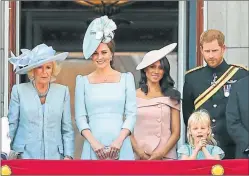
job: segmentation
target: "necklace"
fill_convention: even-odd
[[[37,88],[34,82],[35,81],[32,82],[34,87],[36,90],[38,94],[39,98],[43,98],[47,96],[50,86],[50,83],[47,90],[45,93],[40,93]]]
[[[110,75],[107,75],[105,76],[98,78],[103,82],[107,82]]]

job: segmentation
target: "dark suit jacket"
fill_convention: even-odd
[[[248,154],[243,153],[247,147],[248,149],[249,143],[249,102],[249,76],[246,77],[242,79],[234,85],[227,105],[226,112],[227,129],[229,134],[235,143],[236,145],[236,158],[248,158]]]

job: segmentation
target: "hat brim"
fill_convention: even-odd
[[[177,45],[177,43],[173,43],[171,44],[166,46],[158,50],[154,50],[147,53],[146,53],[141,62],[136,68],[136,70],[140,70],[145,68],[154,63],[158,61],[174,50]]]
[[[16,73],[17,74],[27,74],[28,70],[29,72],[30,70],[40,66],[46,63],[52,62],[55,61],[62,61],[66,59],[69,53],[68,52],[65,52],[58,54],[54,56],[48,58],[40,61],[36,63],[32,64],[17,70]]]

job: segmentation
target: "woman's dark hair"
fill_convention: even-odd
[[[110,62],[111,68],[115,69],[114,68],[114,58],[115,48],[115,44],[114,40],[112,40],[108,43],[107,44],[108,48],[109,48],[113,55],[112,60]]]
[[[161,67],[163,68],[164,72],[164,74],[162,78],[159,83],[160,85],[161,91],[165,97],[166,96],[167,96],[178,101],[179,102],[181,98],[181,95],[179,91],[173,88],[175,83],[171,76],[170,75],[170,65],[168,59],[165,57],[160,60]],[[145,71],[145,69],[142,69],[141,72],[141,78],[139,82],[139,88],[141,88],[142,92],[144,92],[147,96],[148,90],[147,79]]]

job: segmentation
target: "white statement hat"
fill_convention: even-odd
[[[171,44],[166,46],[158,50],[153,50],[145,54],[141,62],[140,63],[136,68],[136,70],[140,70],[145,68],[161,59],[174,50],[177,45],[177,43],[173,43]]]

